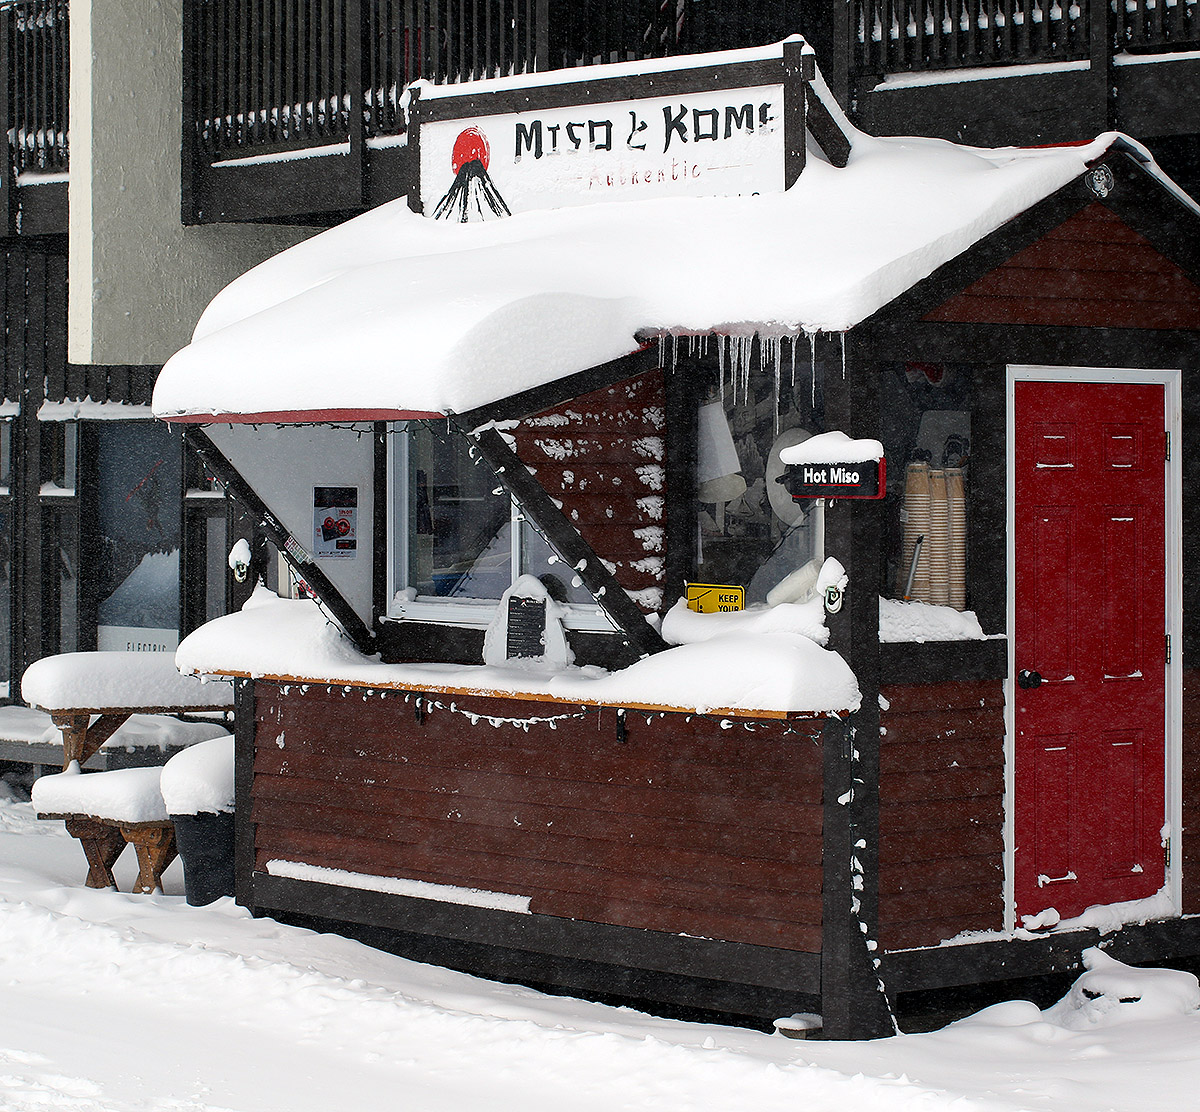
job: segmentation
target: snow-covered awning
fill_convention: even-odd
[[[470,410],[631,353],[647,335],[720,333],[781,335],[850,329],[995,229],[1079,176],[1117,143],[1148,161],[1145,151],[1112,132],[1083,145],[1034,149],[979,149],[926,138],[875,138],[844,126],[853,139],[848,166],[835,169],[813,148],[800,180],[787,192],[752,196],[639,200],[530,212],[484,223],[453,224],[413,214],[401,198],[268,259],[227,287],[204,312],[191,343],[164,366],[153,397],[157,416],[182,421],[269,421],[409,418]]]

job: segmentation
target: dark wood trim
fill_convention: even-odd
[[[631,664],[635,658],[664,650],[667,646],[657,631],[647,623],[645,616],[625,592],[597,554],[583,539],[564,514],[494,428],[484,428],[473,437],[484,459],[561,557],[570,564],[599,605],[618,627],[632,652]]]
[[[953,681],[1001,680],[1008,676],[1007,640],[1001,637],[982,641],[931,642],[921,643],[885,643],[880,645],[880,681],[881,685],[939,683]]]
[[[687,582],[695,575],[697,551],[696,511],[697,415],[702,392],[697,383],[698,373],[689,361],[679,361],[673,369],[665,372],[666,410],[666,489],[665,512],[666,548],[663,587],[663,610],[669,609],[675,598],[685,595]]]
[[[666,97],[781,84],[783,80],[779,60],[770,58],[754,61],[731,62],[697,68],[648,70],[627,76],[598,79],[588,76],[588,67],[580,67],[578,79],[516,89],[423,98],[410,105],[410,135],[420,124],[511,113],[534,112],[579,105],[605,104],[649,97]]]
[[[10,7],[0,11],[0,119],[3,123],[3,133],[0,137],[0,235],[9,236],[16,234],[16,200],[18,192],[15,182],[16,176],[16,166],[10,138],[10,128],[14,123],[11,87],[14,75],[9,72],[10,60],[15,56],[12,46],[15,11]]]
[[[235,790],[235,822],[234,845],[236,902],[254,911],[255,888],[253,878],[255,851],[255,829],[251,816],[253,798],[254,758],[256,731],[256,700],[253,680],[240,678],[234,680],[234,726],[235,748],[234,776]]]
[[[1157,330],[1152,333],[1134,329],[996,325],[909,321],[880,321],[855,335],[863,350],[882,361],[911,359],[940,362],[1047,365],[1086,367],[1126,367],[1175,368],[1195,365],[1196,332],[1181,330]]]
[[[407,200],[410,211],[419,214],[423,213],[422,194],[420,142],[421,123],[424,117],[425,105],[421,98],[421,86],[409,88],[409,127],[407,140],[408,182]]]
[[[387,541],[389,534],[388,496],[389,490],[388,449],[387,426],[386,422],[375,422],[373,426],[373,470],[372,474],[373,500],[372,534],[374,541],[370,555],[372,563],[372,628],[378,633],[380,619],[388,612],[388,568],[391,555]]]
[[[582,371],[571,374],[545,384],[454,415],[455,421],[464,430],[473,431],[491,422],[521,419],[650,370],[657,365],[657,352],[653,344],[646,344],[629,354]]]
[[[1104,201],[1105,205],[1134,230],[1147,239],[1156,249],[1183,269],[1194,283],[1200,286],[1200,216],[1171,192],[1140,159],[1127,153],[1106,158],[1105,163],[1113,173],[1116,188]]]
[[[1128,925],[1106,935],[1094,929],[1063,932],[1030,939],[1005,939],[885,953],[882,960],[883,975],[892,991],[908,991],[978,984],[1081,969],[1083,950],[1102,943],[1107,954],[1125,962],[1153,962],[1200,955],[1200,919],[1189,918]]]
[[[185,426],[184,440],[201,458],[205,465],[233,497],[241,503],[257,520],[257,527],[265,533],[288,563],[305,582],[319,602],[334,618],[357,649],[365,655],[371,655],[376,651],[374,631],[370,630],[304,548],[291,534],[225,456],[198,426]]]
[[[488,944],[533,953],[591,959],[636,968],[811,994],[819,989],[819,955],[740,943],[694,938],[683,935],[532,914],[519,914],[277,877],[256,871],[252,878],[253,906],[265,910],[284,910],[465,941],[487,940]]]
[[[807,101],[807,119],[806,128],[826,156],[835,167],[841,168],[847,165],[851,149],[851,142],[821,97],[811,85],[815,72],[810,72],[806,75],[805,83]],[[807,58],[812,64],[812,55]],[[815,64],[811,67],[815,71]]]
[[[799,178],[805,167],[807,147],[807,134],[808,86],[815,70],[813,59],[802,40],[796,39],[783,42],[783,91],[784,169],[784,190],[790,189]]]

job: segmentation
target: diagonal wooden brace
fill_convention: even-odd
[[[133,891],[144,894],[151,894],[162,891],[161,876],[177,855],[174,826],[170,823],[160,825],[140,825],[135,826],[121,825],[120,834],[124,840],[134,846],[139,866],[139,872]]]
[[[72,712],[61,714],[52,714],[52,720],[62,733],[64,754],[63,769],[76,759],[82,767],[101,747],[130,717],[130,712],[104,713],[89,727],[90,715]]]
[[[112,825],[84,817],[68,817],[65,823],[68,834],[80,841],[89,866],[86,886],[92,888],[117,888],[113,875],[112,868],[127,844],[120,830]]]

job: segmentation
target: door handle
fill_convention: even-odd
[[[1018,672],[1017,678],[1018,686],[1024,689],[1034,689],[1040,686],[1043,682],[1043,678],[1039,672],[1032,670],[1024,669]]]

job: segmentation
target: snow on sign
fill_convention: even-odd
[[[774,55],[735,65],[713,66],[710,61],[689,68],[673,65],[662,72],[627,66],[600,67],[614,76],[584,84],[576,77],[548,83],[545,74],[476,83],[474,94],[453,96],[453,88],[424,88],[412,107],[419,127],[420,202],[426,215],[456,221],[488,219],[522,211],[645,197],[740,195],[785,189],[784,134],[786,87],[780,47]]]

